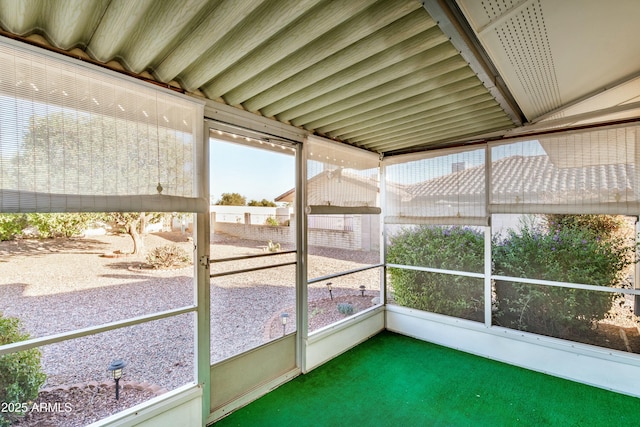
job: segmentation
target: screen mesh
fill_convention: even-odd
[[[638,200],[639,183],[636,174],[636,165],[638,158],[638,126],[621,127],[566,133],[504,144],[491,146],[491,210],[495,213],[531,213],[638,214]]]
[[[199,167],[197,157],[202,144],[203,105],[184,97],[100,70],[50,55],[34,52],[10,45],[0,44],[0,210],[4,212],[43,212],[121,210],[161,210],[194,211],[206,209],[196,178]]]
[[[485,180],[485,152],[484,148],[463,151],[459,150],[450,150],[390,157],[384,160],[386,200],[385,223],[390,224],[452,224],[485,225],[487,222]]]
[[[305,150],[307,162],[307,180],[306,184],[307,202],[307,211],[311,214],[332,214],[337,213],[372,214],[380,214],[379,199],[379,159],[378,154],[309,136],[305,144]]]

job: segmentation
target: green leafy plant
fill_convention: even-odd
[[[352,304],[348,303],[338,303],[337,305],[337,309],[341,314],[345,315],[349,315],[353,314],[354,310],[354,308]]]
[[[276,217],[272,216],[268,216],[265,221],[265,225],[272,226],[280,226],[280,224]]]
[[[25,214],[0,214],[0,241],[12,240],[18,236],[20,236],[28,224],[27,217]]]
[[[387,253],[387,262],[391,264],[436,268],[468,272],[483,272],[484,264],[484,237],[482,232],[466,227],[418,226],[404,229],[391,238]],[[483,319],[483,280],[450,274],[428,272],[397,268],[389,268],[389,274],[395,302],[400,305],[427,311],[480,321]]]
[[[279,252],[281,248],[281,247],[280,243],[274,243],[273,241],[269,240],[267,244],[267,250],[270,252]]]
[[[253,200],[255,199],[250,200],[247,204],[249,206],[253,206],[272,207],[276,207],[277,205],[276,203],[263,198],[261,201]]]
[[[187,266],[191,260],[187,251],[177,245],[171,244],[157,247],[149,251],[146,257],[147,262],[154,268],[159,269],[177,268]]]
[[[36,229],[39,237],[44,238],[71,237],[81,235],[92,223],[98,219],[98,215],[90,213],[31,213],[27,215],[28,224]]]
[[[613,287],[620,287],[626,278],[629,266],[634,263],[635,244],[614,233],[604,233],[596,227],[590,227],[570,221],[560,223],[557,217],[547,217],[547,222],[539,225],[523,224],[516,230],[509,230],[503,239],[493,242],[493,258],[495,274],[504,276]],[[514,282],[496,281],[495,287],[497,310],[494,317],[496,323],[505,326],[551,336],[569,338],[589,329],[599,320],[603,319],[611,308],[616,293]]]
[[[27,214],[0,214],[0,240],[11,240],[22,235],[26,229],[32,227],[40,238],[72,237],[80,235],[92,224],[102,218],[99,214],[89,213],[31,213]]]
[[[20,408],[37,398],[39,390],[46,380],[46,376],[41,369],[41,353],[39,349],[34,348],[0,356],[0,401],[9,404],[13,404]],[[29,334],[20,332],[20,322],[18,318],[4,317],[0,314],[0,346],[29,339]],[[0,427],[10,426],[23,412],[12,413],[0,411]]]
[[[222,193],[221,198],[216,201],[216,205],[239,206],[246,206],[246,197],[241,195],[238,193]]]

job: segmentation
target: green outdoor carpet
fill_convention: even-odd
[[[640,426],[640,399],[569,381],[501,363],[385,331],[324,365],[281,386],[272,392],[214,424],[217,427],[236,426],[532,426]]]

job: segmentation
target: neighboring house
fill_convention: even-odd
[[[635,175],[634,166],[630,164],[590,165],[582,167],[557,167],[546,154],[536,156],[514,156],[503,158],[492,163],[491,178],[492,185],[491,202],[514,203],[551,203],[566,202],[566,196],[580,190],[584,199],[592,199],[599,202],[610,201],[620,201],[621,197],[632,191],[631,182]],[[466,169],[409,186],[406,190],[414,197],[432,197],[440,200],[455,199],[461,195],[477,198],[483,198],[485,193],[484,182],[485,166],[480,166]]]
[[[370,178],[347,172],[341,169],[327,170],[315,175],[307,181],[307,206],[338,206],[351,207],[362,206],[373,207],[378,206],[379,196],[379,182],[377,178]],[[295,198],[295,189],[291,189],[275,198],[275,202],[280,202],[293,203]]]
[[[632,192],[632,183],[635,178],[634,165],[620,164],[575,166],[564,164],[560,167],[547,155],[523,156],[518,155],[502,158],[491,163],[492,186],[489,203],[507,213],[509,205],[531,205],[531,212],[553,212],[553,205],[564,205],[570,195],[575,198],[576,189],[582,197],[574,202],[582,205],[623,202],[637,199]],[[386,222],[404,224],[420,222],[420,218],[440,218],[443,224],[451,223],[451,218],[461,218],[458,223],[465,223],[470,218],[486,219],[485,165],[466,168],[461,164],[454,164],[451,173],[431,179],[412,184],[386,182],[387,210]],[[348,213],[340,214],[307,215],[309,231],[316,235],[312,239],[320,245],[369,250],[379,246],[380,218],[376,215],[361,215]],[[379,180],[353,174],[327,170],[312,177],[307,183],[308,206],[379,206]],[[295,199],[295,189],[291,189],[274,198],[276,202],[293,204]],[[236,210],[239,219],[249,207],[224,207]],[[342,233],[340,239],[328,240],[328,233]],[[261,220],[252,224],[264,224]],[[480,223],[470,221],[470,225]]]
[[[340,169],[322,171],[307,181],[307,206],[372,207],[379,207],[379,182],[377,178],[363,176]],[[338,247],[343,247],[356,250],[370,250],[379,248],[380,222],[378,215],[365,215],[349,213],[339,214],[311,214],[307,216],[308,227],[311,234],[310,243],[315,242],[319,245],[330,245],[326,242],[337,242]],[[295,200],[295,187],[275,198],[275,201],[293,204]],[[327,240],[330,233],[343,233],[342,238]]]
[[[550,209],[554,205],[566,204],[568,196],[574,199],[577,191],[581,198],[574,202],[583,205],[635,201],[632,183],[635,178],[634,166],[630,164],[589,165],[581,167],[557,167],[546,154],[536,156],[511,156],[493,162],[491,166],[491,179],[492,185],[489,202],[493,205],[518,205],[525,204],[539,207],[534,209]],[[398,217],[423,217],[427,216],[450,217],[485,216],[485,167],[483,165],[455,171],[450,174],[402,187],[403,197],[390,193],[388,198],[392,201],[388,214]]]

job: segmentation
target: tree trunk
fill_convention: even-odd
[[[141,220],[141,217],[139,217],[130,223],[127,229],[127,233],[132,237],[133,243],[133,250],[132,254],[137,255],[142,253],[144,249],[143,240],[140,235],[138,231]]]
[[[140,219],[139,230],[140,234],[145,235],[146,233],[146,229],[148,217],[146,213],[145,212],[141,212],[140,215]]]

